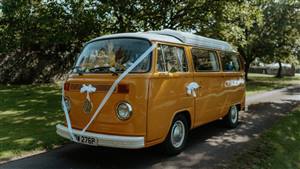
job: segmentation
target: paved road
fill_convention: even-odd
[[[190,135],[186,150],[182,153],[173,157],[169,157],[162,155],[157,147],[139,150],[129,150],[105,148],[97,148],[83,145],[71,144],[65,146],[49,152],[14,161],[0,165],[0,169],[10,169],[14,168],[19,169],[84,169],[92,168],[94,169],[115,168],[153,168],[157,169],[164,168],[172,169],[193,168],[226,168],[226,162],[232,158],[234,154],[245,149],[251,140],[264,130],[272,125],[279,117],[283,116],[296,106],[300,104],[300,85],[292,88],[274,90],[274,91],[247,97],[247,103],[250,109],[246,112],[241,114],[241,123],[237,129],[232,130],[224,129],[222,122],[215,122],[193,130]]]

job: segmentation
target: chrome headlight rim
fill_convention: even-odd
[[[133,111],[133,109],[131,105],[131,104],[126,101],[122,101],[118,103],[116,107],[116,110],[115,110],[117,118],[122,121],[125,121],[130,119],[132,115]],[[121,105],[125,105],[128,109],[128,115],[125,117],[121,116],[119,113],[119,108]]]

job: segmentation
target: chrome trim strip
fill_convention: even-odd
[[[84,132],[86,133],[81,134],[81,130],[73,129],[73,133],[78,136],[83,136],[92,137],[97,139],[97,145],[95,146],[101,146],[110,147],[121,148],[136,149],[145,147],[144,141],[144,137],[138,136],[140,137],[130,136],[123,136],[115,135],[101,134],[89,132]],[[70,140],[72,140],[70,134],[69,136],[68,128],[63,125],[59,124],[56,127],[56,133],[61,136]]]

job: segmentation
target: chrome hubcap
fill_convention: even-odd
[[[238,111],[236,107],[237,106],[233,106],[230,111],[231,115],[231,119],[232,123],[236,123],[237,121],[238,115]]]
[[[171,133],[171,139],[172,145],[176,148],[180,147],[183,143],[185,135],[185,127],[182,121],[179,120],[175,122],[172,128]]]

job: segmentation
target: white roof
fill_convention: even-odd
[[[168,29],[163,29],[165,30],[157,31],[144,32],[128,33],[122,33],[109,35],[105,35],[91,40],[92,41],[103,39],[111,38],[130,37],[137,38],[141,38],[149,40],[161,41],[175,43],[183,44],[187,44],[193,46],[197,46],[207,48],[222,50],[227,51],[233,51],[234,53],[234,50],[230,44],[224,41],[214,39],[201,36],[186,32],[176,31]]]
[[[231,45],[228,43],[224,41],[214,39],[201,36],[197,35],[187,32],[176,31],[168,29],[163,29],[165,30],[157,31],[153,31],[150,33],[154,33],[164,35],[168,35],[174,37],[175,37],[181,41],[186,44],[208,48],[223,50],[228,51],[234,51]]]
[[[96,38],[90,41],[101,40],[101,39],[118,38],[128,37],[132,38],[140,38],[149,40],[160,41],[175,43],[183,44],[180,40],[176,38],[171,36],[165,35],[156,34],[148,32],[138,32],[134,33],[120,33],[116,34],[106,35]]]

